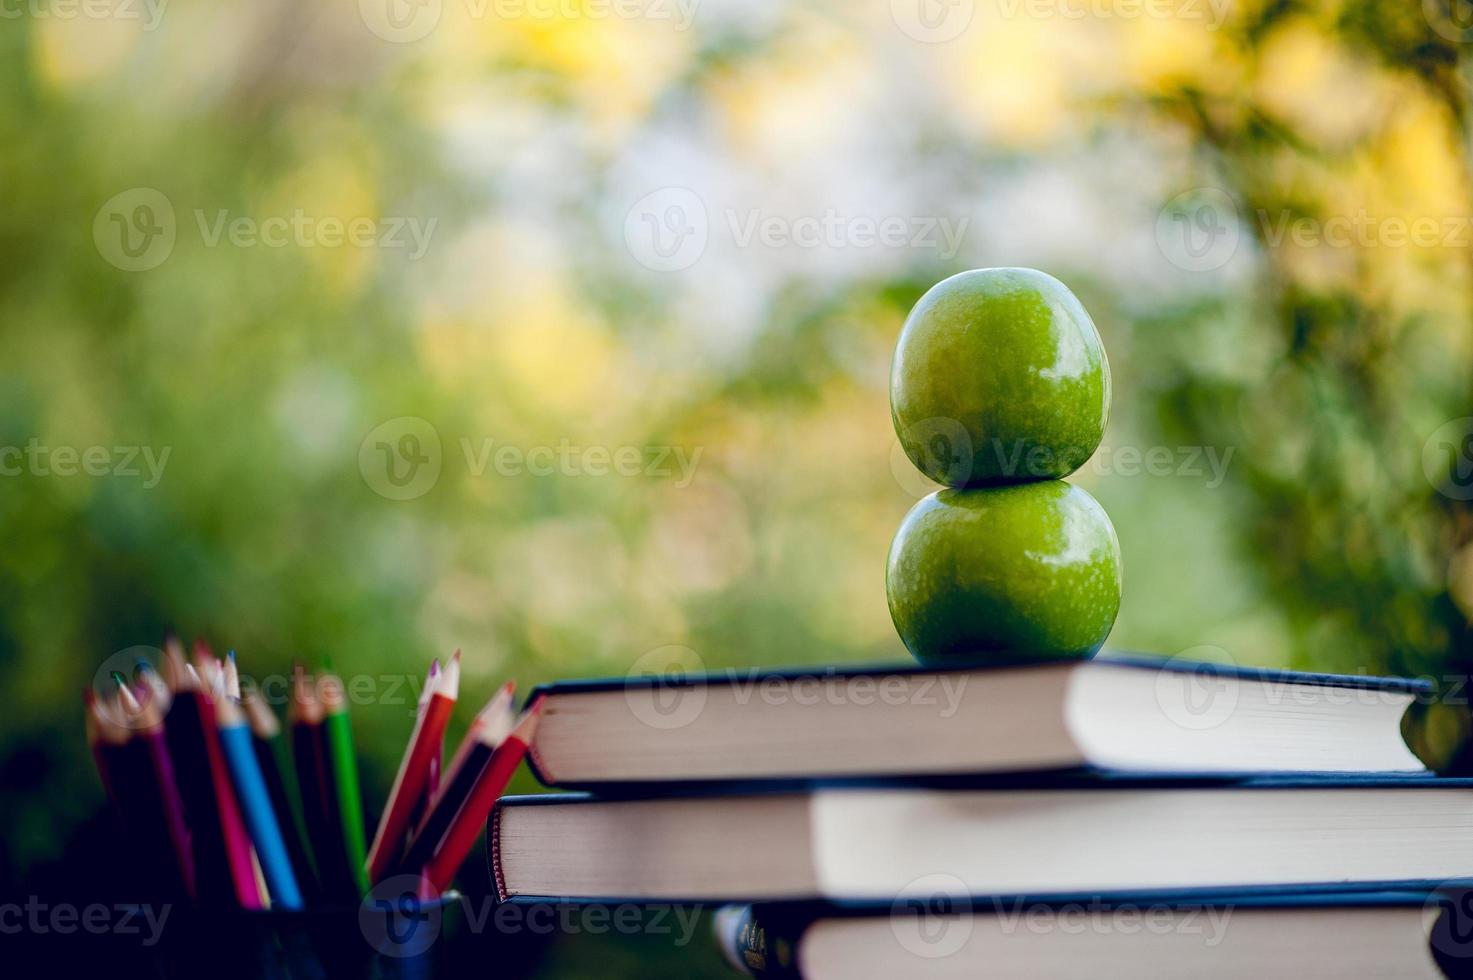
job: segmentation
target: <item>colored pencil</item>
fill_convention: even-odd
[[[402,872],[420,873],[484,772],[495,750],[513,728],[516,720],[513,704],[514,683],[507,682],[476,717],[451,762],[443,788],[432,800],[426,816],[412,838],[407,853],[397,869]]]
[[[241,688],[235,651],[229,650],[224,664],[223,675],[223,681],[226,695],[238,702],[241,697]]]
[[[202,728],[197,678],[185,660],[182,645],[171,636],[165,643],[162,671],[171,699],[164,729],[189,827],[197,897],[205,905],[230,905],[236,901],[230,862],[221,828],[220,808],[215,796]]]
[[[480,833],[490,812],[522,760],[533,737],[545,702],[540,697],[523,715],[512,730],[494,751],[488,764],[422,871],[419,897],[426,899],[436,898],[448,888],[456,872],[469,853]]]
[[[335,805],[343,846],[358,898],[367,893],[369,886],[366,865],[366,844],[359,779],[345,692],[341,679],[329,669],[322,676],[318,691],[323,707],[323,728]]]
[[[241,705],[251,729],[253,750],[284,838],[289,860],[304,901],[310,903],[320,895],[315,863],[312,859],[301,799],[295,795],[295,783],[284,776],[283,771],[288,761],[281,736],[281,726],[275,714],[255,689],[244,691]]]
[[[135,669],[135,678],[134,689],[141,701],[144,696],[142,692],[147,691],[155,700],[162,714],[166,714],[170,703],[170,694],[167,686],[159,672],[146,660],[140,660]]]
[[[323,710],[313,678],[299,662],[293,669],[292,699],[289,710],[294,766],[303,808],[304,821],[324,897],[335,901],[356,902],[356,884],[347,862],[336,811],[335,795],[323,724]]]
[[[436,748],[431,755],[427,773],[425,789],[416,799],[410,813],[409,824],[411,828],[416,827],[423,818],[430,799],[438,789],[443,747],[443,743]],[[417,728],[421,724],[427,704],[437,682],[442,668],[439,659],[435,658],[431,663],[426,682],[417,704],[415,724]]]
[[[116,671],[113,691],[83,690],[86,739],[103,784],[129,835],[124,858],[138,861],[137,874],[180,898],[193,898],[203,906],[298,911],[323,900],[356,904],[372,885],[397,872],[418,873],[422,898],[443,893],[473,846],[487,817],[527,752],[544,704],[539,699],[518,717],[514,709],[514,684],[505,684],[478,713],[450,760],[445,762],[445,735],[458,695],[462,657],[458,649],[447,662],[433,661],[416,707],[414,722],[383,811],[368,847],[345,685],[328,663],[315,679],[300,663],[294,664],[288,718],[291,739],[283,738],[281,722],[256,689],[243,690],[235,651],[220,659],[199,641],[188,660],[177,637],[167,638],[159,670],[140,660],[131,677]]]
[[[99,716],[101,711],[96,692],[91,686],[83,688],[84,715],[86,740],[90,750],[104,790],[114,808],[120,812],[115,785],[115,778],[111,775],[108,764],[108,758],[102,743],[102,721]]]
[[[251,734],[241,707],[233,698],[226,696],[215,703],[219,739],[239,804],[273,908],[301,909],[304,904],[292,866],[284,837],[253,747]]]
[[[150,882],[163,895],[182,898],[190,895],[185,871],[179,862],[170,833],[163,788],[159,782],[147,741],[136,737],[135,725],[145,709],[123,681],[107,700],[94,699],[89,706],[97,753],[105,770],[116,808],[127,834],[129,859],[136,862],[136,873]],[[156,722],[157,708],[150,707],[145,722]]]
[[[367,874],[370,882],[376,884],[388,874],[402,855],[405,835],[410,827],[413,808],[426,792],[432,758],[440,754],[445,729],[457,699],[460,670],[460,651],[456,650],[442,672],[425,686],[430,692],[426,705],[419,714],[402,758],[367,859]]]
[[[415,807],[410,816],[410,827],[418,826],[426,811],[428,803],[439,791],[440,783],[442,751],[437,749],[429,760],[425,791],[416,803]]]
[[[216,801],[235,899],[242,909],[256,910],[265,906],[257,881],[251,843],[219,737],[216,706],[224,700],[222,667],[202,644],[196,644],[196,663],[188,666],[195,680],[194,696],[198,702],[201,728],[199,736],[204,745],[211,787]],[[204,667],[203,678],[197,667]]]
[[[172,867],[185,893],[192,898],[197,896],[193,857],[186,815],[164,729],[164,719],[159,688],[145,678],[138,686],[143,696],[126,704],[125,711],[134,742],[141,746],[147,758],[147,793],[157,799],[159,823],[167,837]]]
[[[446,781],[452,781],[458,778],[458,773],[466,764],[466,759],[484,739],[481,729],[486,725],[505,724],[506,728],[497,738],[497,743],[515,722],[514,697],[516,686],[515,680],[509,680],[490,698],[477,715],[459,744],[446,770]]]

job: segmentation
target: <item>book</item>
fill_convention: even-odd
[[[984,901],[949,910],[901,906],[886,914],[857,915],[830,907],[726,906],[712,916],[716,941],[732,966],[752,976],[812,980],[882,978],[1078,978],[1082,980],[1152,976],[1187,976],[1228,980],[1251,976],[1421,978],[1466,976],[1473,963],[1473,906],[1466,893],[1447,895],[1415,893],[1375,893],[1278,898],[1252,895],[1195,902],[1168,895],[1124,902],[1094,898],[1076,902]]]
[[[956,895],[1058,895],[1174,891],[1423,887],[1430,883],[1473,877],[1473,780],[1264,780],[1233,785],[1101,780],[964,788],[836,786],[805,791],[605,799],[568,793],[502,799],[487,822],[491,868],[499,896],[632,901],[727,902],[824,899],[839,902],[890,902],[920,880],[945,880]]]
[[[1090,660],[969,668],[891,668],[735,671],[673,677],[561,682],[535,689],[528,700],[545,697],[544,716],[528,756],[535,773],[545,785],[602,790],[615,785],[1096,769],[1204,775],[1273,772],[1365,772],[1428,775],[1400,735],[1401,718],[1427,686],[1415,681],[1236,668],[1119,656]]]

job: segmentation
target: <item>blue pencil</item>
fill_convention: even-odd
[[[274,907],[294,910],[303,908],[303,899],[289,859],[286,844],[255,754],[251,734],[239,704],[228,696],[220,698],[216,705],[220,740],[252,842]]]

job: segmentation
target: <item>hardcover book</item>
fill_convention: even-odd
[[[1233,892],[1262,888],[1301,890],[1420,888],[1454,879],[1473,878],[1473,780],[1262,780],[1229,786],[1182,782],[1036,782],[965,789],[904,786],[837,786],[806,791],[610,799],[558,794],[503,799],[487,822],[491,868],[501,898],[724,902],[824,899],[837,902],[888,904],[916,881],[944,874],[955,894],[1057,896],[1146,892]]]
[[[1205,903],[1168,895],[1121,901],[1094,898],[1071,902],[979,901],[946,910],[899,904],[886,913],[872,914],[818,906],[726,906],[712,917],[717,943],[732,966],[752,976],[814,980],[906,977],[945,980],[979,977],[1026,980],[1038,977],[1086,980],[1163,976],[1235,979],[1245,977],[1321,977],[1434,978],[1467,976],[1473,964],[1473,901],[1467,891],[1449,894],[1399,893],[1219,897]]]
[[[561,682],[534,690],[547,703],[528,758],[545,785],[603,790],[637,784],[791,779],[949,775],[1006,772],[1091,769],[1205,775],[1275,772],[1365,772],[1428,775],[1400,735],[1404,711],[1426,687],[1414,681],[1235,668],[1115,655],[1087,661],[1037,662],[997,667],[931,669],[916,667],[794,671],[752,670],[673,677]]]

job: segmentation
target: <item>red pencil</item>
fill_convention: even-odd
[[[501,728],[491,743],[492,750],[515,724],[514,698],[516,683],[514,679],[504,683],[476,716],[444,771],[443,787],[431,795],[430,808],[440,805],[440,795],[448,792],[461,777],[460,772],[473,751],[484,745],[483,730],[490,726],[496,726]]]
[[[207,648],[196,644],[196,659],[206,675],[203,679],[193,664],[188,667],[198,687],[194,693],[198,703],[204,745],[213,792],[218,804],[221,832],[224,839],[232,884],[237,902],[243,909],[258,910],[264,907],[258,882],[249,838],[219,740],[214,696],[223,696],[223,672],[218,660],[209,655]]]
[[[397,871],[418,874],[427,863],[485,771],[496,749],[519,721],[513,705],[514,682],[507,682],[476,717],[452,760],[442,787],[435,793],[423,818],[412,837]]]
[[[525,755],[536,729],[544,703],[540,697],[524,714],[522,718],[496,749],[481,778],[476,784],[423,870],[420,886],[420,899],[425,900],[436,898],[448,888],[456,872],[469,853],[481,831],[490,812]]]
[[[431,754],[427,776],[425,793],[420,794],[411,810],[409,821],[411,827],[417,826],[420,822],[431,798],[438,790],[442,749]],[[420,726],[429,699],[432,695],[442,669],[438,657],[431,663],[425,687],[417,704],[415,727]]]
[[[460,651],[456,650],[434,684],[434,689],[413,730],[367,857],[367,869],[370,882],[376,884],[386,876],[401,856],[405,837],[416,805],[426,791],[432,757],[440,755],[445,729],[457,698],[460,668]]]

